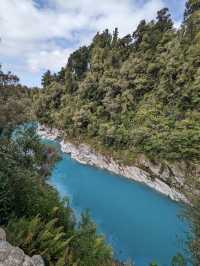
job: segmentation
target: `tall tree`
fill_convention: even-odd
[[[89,51],[88,47],[84,46],[78,49],[78,50],[71,54],[68,60],[67,68],[70,70],[74,77],[74,78],[79,80],[80,79],[84,77],[84,73],[87,71],[89,63]]]
[[[184,41],[188,41],[191,42],[195,41],[195,38],[199,32],[200,22],[200,1],[198,0],[188,0],[186,3],[186,7],[184,15],[183,31],[184,35]]]
[[[162,32],[164,32],[170,29],[172,29],[173,25],[173,24],[170,13],[169,14],[169,10],[168,8],[165,8],[161,9],[161,10],[157,12],[157,20],[156,27]]]
[[[133,33],[134,45],[138,50],[139,46],[143,39],[145,32],[147,28],[146,25],[146,21],[144,20],[142,20],[139,24],[137,28]]]
[[[184,14],[184,19],[185,21],[195,12],[200,10],[200,1],[198,0],[187,0],[186,4],[186,8]]]
[[[53,80],[53,75],[52,75],[50,70],[48,70],[43,74],[41,83],[44,88],[50,85],[51,83],[54,79]]]
[[[114,32],[113,33],[112,46],[115,47],[117,45],[119,33],[118,28],[115,28]]]

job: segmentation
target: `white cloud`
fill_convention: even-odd
[[[0,0],[0,36],[2,40],[0,43],[0,58],[6,58],[15,62],[20,61],[20,74],[23,68],[26,72],[33,73],[39,73],[48,68],[56,72],[61,66],[65,64],[71,51],[81,45],[88,44],[95,32],[103,30],[107,28],[112,31],[115,27],[119,28],[120,35],[124,35],[133,32],[140,20],[145,18],[149,20],[155,17],[157,10],[165,6],[163,0],[144,0],[145,3],[139,5],[139,0],[46,0],[47,4],[45,8],[39,8],[33,0]],[[62,44],[58,41],[62,38]],[[15,65],[14,69],[18,68]]]
[[[38,69],[52,69],[56,71],[58,71],[60,67],[65,65],[66,64],[66,60],[72,51],[72,49],[65,49],[63,50],[53,50],[49,52],[45,51],[39,51],[36,55],[35,53],[29,56],[27,60],[28,65],[30,70],[34,73],[38,73]]]
[[[90,0],[75,0],[71,1],[61,0],[50,0],[51,4],[58,10],[65,10],[66,12],[70,12],[74,11],[75,15],[81,14],[86,17],[89,22],[87,26],[90,29],[95,31],[100,30],[107,28],[113,31],[115,27],[118,27],[121,35],[127,34],[133,30],[137,25],[141,19],[151,19],[155,17],[157,11],[164,6],[163,0],[146,0],[142,7],[138,4],[139,0],[102,0],[98,1]]]

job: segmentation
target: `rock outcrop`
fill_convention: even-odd
[[[1,228],[0,229],[0,266],[45,266],[44,262],[41,256],[37,255],[30,257],[26,255],[25,254],[23,250],[18,247],[15,247],[6,241],[6,235],[5,231]]]
[[[171,165],[167,162],[163,163],[153,163],[144,156],[140,156],[136,161],[134,166],[128,166],[120,164],[111,158],[100,154],[96,152],[91,148],[87,145],[83,144],[77,145],[67,142],[62,139],[63,131],[56,129],[51,129],[47,127],[39,125],[38,129],[38,133],[42,138],[46,138],[52,140],[56,140],[60,142],[61,148],[62,151],[71,155],[72,158],[81,163],[93,166],[110,171],[118,175],[123,176],[132,180],[143,183],[176,201],[180,201],[188,202],[184,195],[179,192],[179,188],[183,187],[184,181],[184,173],[188,167],[186,165],[176,164]]]

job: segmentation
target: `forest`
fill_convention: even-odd
[[[19,246],[29,255],[41,254],[48,266],[113,266],[132,265],[128,263],[115,261],[112,249],[106,242],[104,236],[98,234],[95,225],[87,211],[83,213],[80,221],[77,221],[68,199],[61,200],[56,190],[48,184],[48,177],[59,158],[59,152],[47,145],[42,144],[36,133],[34,121],[64,130],[66,139],[87,143],[126,164],[133,164],[138,154],[144,154],[153,160],[184,161],[198,165],[200,161],[200,2],[196,0],[187,0],[183,23],[178,30],[173,26],[173,22],[167,8],[158,11],[156,19],[149,22],[142,20],[135,31],[120,39],[117,27],[112,34],[107,29],[103,32],[95,35],[91,44],[80,48],[71,54],[66,65],[57,73],[45,72],[42,78],[42,89],[30,89],[19,84],[19,78],[11,73],[4,73],[0,67],[0,225],[6,229],[9,241],[14,245]],[[200,266],[200,199],[199,195],[200,183],[198,178],[192,176],[187,180],[192,190],[185,192],[192,205],[187,206],[183,216],[191,221],[192,238],[188,237],[187,248],[192,253],[191,263],[195,266]],[[183,266],[187,265],[181,254],[174,254],[172,266]],[[158,264],[149,262],[153,266]]]
[[[34,99],[37,118],[41,123],[65,130],[66,138],[83,140],[93,146],[109,152],[120,161],[128,164],[133,162],[135,157],[141,153],[145,154],[150,158],[158,158],[171,161],[182,160],[198,163],[200,159],[200,77],[200,14],[199,1],[188,1],[184,16],[184,20],[179,30],[175,29],[167,7],[157,12],[157,19],[150,22],[141,21],[136,30],[132,33],[122,38],[118,38],[118,28],[112,34],[107,30],[101,33],[97,33],[93,39],[91,45],[82,47],[70,55],[66,66],[57,73],[45,72],[42,78],[43,88]]]
[[[10,73],[4,73],[1,69],[0,74],[0,92],[1,96],[0,107],[0,170],[0,225],[6,229],[8,235],[8,239],[12,244],[21,248],[29,255],[40,254],[43,258],[46,266],[62,266],[66,265],[73,266],[95,266],[121,266],[126,265],[114,260],[112,249],[105,241],[104,236],[97,234],[96,226],[90,218],[90,214],[86,210],[82,215],[80,222],[76,220],[74,213],[70,206],[67,198],[61,200],[57,192],[52,186],[48,184],[48,178],[55,163],[60,157],[59,152],[51,147],[42,143],[36,132],[36,128],[33,122],[32,98],[35,92],[19,84],[19,79],[14,75]]]

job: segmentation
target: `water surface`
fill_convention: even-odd
[[[178,216],[181,212],[181,206],[144,185],[137,183],[116,175],[88,166],[84,166],[73,160],[67,154],[62,154],[62,160],[57,163],[53,171],[50,181],[57,189],[62,197],[67,195],[70,199],[72,207],[78,216],[84,209],[89,209],[92,217],[96,223],[99,231],[105,234],[107,240],[113,247],[117,258],[123,260],[130,258],[135,262],[137,266],[146,266],[153,260],[157,261],[159,266],[169,266],[171,258],[178,252],[184,253],[183,242],[187,228]]]

